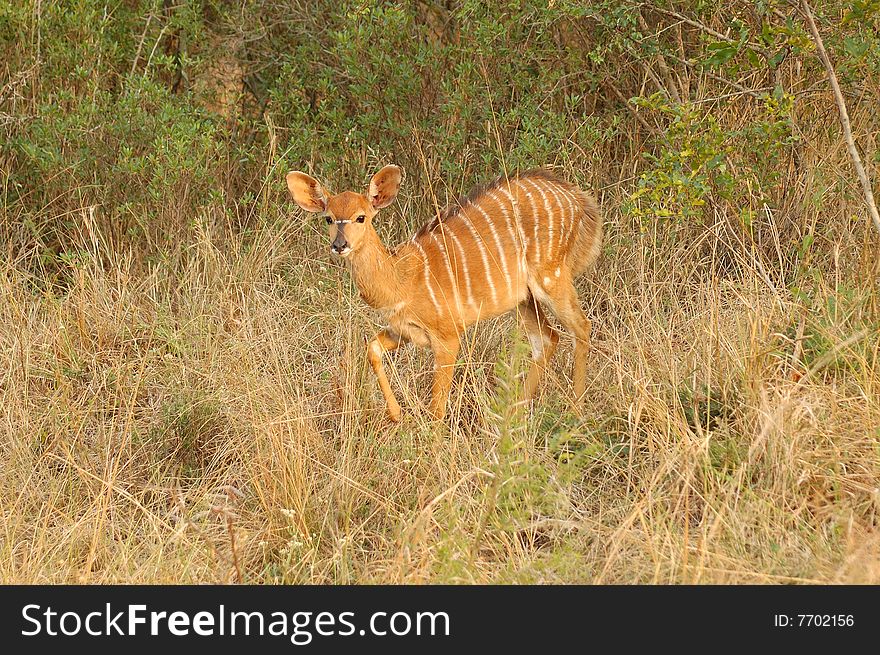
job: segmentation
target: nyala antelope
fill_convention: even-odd
[[[527,398],[533,398],[544,370],[558,345],[559,335],[549,324],[542,305],[546,305],[575,338],[573,392],[579,400],[585,391],[591,324],[581,309],[573,282],[599,258],[603,228],[595,199],[545,170],[535,170],[496,180],[471,192],[468,197],[421,227],[412,238],[389,251],[372,226],[378,211],[389,206],[398,194],[402,178],[400,168],[389,164],[373,176],[365,193],[346,191],[333,196],[315,178],[298,171],[288,173],[285,180],[295,203],[306,211],[323,215],[328,227],[332,253],[346,259],[361,296],[370,306],[384,313],[388,325],[368,345],[368,359],[377,376],[391,420],[398,421],[402,412],[383,369],[383,355],[407,342],[433,349],[435,366],[430,409],[435,418],[444,418],[462,331],[472,324],[516,309],[522,318],[531,346],[533,360],[524,385]]]

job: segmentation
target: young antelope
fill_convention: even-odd
[[[595,263],[601,250],[602,225],[597,202],[589,195],[545,170],[531,170],[510,178],[502,177],[471,192],[467,197],[421,227],[411,239],[390,250],[382,242],[372,226],[377,213],[395,200],[402,180],[400,168],[389,164],[373,176],[365,193],[346,191],[332,196],[315,178],[298,171],[288,173],[285,181],[294,200],[303,210],[323,215],[328,226],[332,253],[345,259],[363,300],[384,314],[388,327],[378,333],[368,347],[368,359],[376,374],[391,420],[398,421],[402,412],[383,369],[383,355],[407,342],[433,349],[435,364],[430,411],[438,420],[444,417],[462,332],[470,325],[516,309],[523,322],[531,345],[533,361],[525,382],[525,394],[532,399],[544,370],[558,345],[559,335],[549,324],[542,305],[548,307],[575,339],[573,389],[577,400],[584,395],[591,326],[579,303],[573,281]]]

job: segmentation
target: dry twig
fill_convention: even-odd
[[[813,17],[812,12],[806,0],[801,0],[801,8],[817,49],[818,54],[827,72],[831,88],[837,104],[839,116],[845,140],[857,174],[861,183],[867,205],[873,222],[880,235],[880,214],[874,199],[871,182],[863,165],[853,138],[848,111],[833,67]]]

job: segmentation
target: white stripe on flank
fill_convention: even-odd
[[[506,279],[509,299],[513,297],[513,291],[512,280],[507,263],[507,257],[501,240],[491,217],[483,208],[476,204],[472,205],[482,214],[493,236],[497,246],[502,270]]]
[[[566,217],[568,210],[568,203],[563,201],[563,197],[562,189],[554,183],[549,183],[544,188],[545,192],[552,197],[551,200],[560,213],[559,220],[557,224],[558,232],[555,245],[552,241],[548,244],[548,248],[556,248],[557,256],[559,255],[559,249],[563,241],[563,236],[565,231]]]
[[[518,278],[523,277],[527,274],[523,240],[518,237],[509,213],[502,199],[498,197],[494,189],[488,193],[489,197],[496,202],[503,217],[512,243],[515,250],[516,259],[519,270]]]
[[[516,199],[515,199],[507,187],[499,187],[499,191],[503,192],[510,201],[513,210],[515,227],[519,236],[519,242],[518,240],[524,261],[526,258],[527,241],[521,222]]]
[[[473,298],[470,275],[465,252],[461,243],[455,234],[451,225],[447,226],[442,227],[452,240],[461,258],[461,265],[465,280],[467,293],[467,304],[472,311],[476,309]]]
[[[414,240],[412,242],[420,252],[423,259],[423,265],[425,281],[431,300],[439,315],[443,313],[440,305],[437,299],[430,281],[430,269],[426,252],[418,241]]]
[[[539,193],[542,197],[546,214],[546,220],[548,229],[547,248],[547,255],[545,261],[552,261],[553,224],[555,219],[552,207],[542,186],[532,179],[526,178],[529,182]]]
[[[483,241],[474,227],[463,209],[457,214],[464,222],[470,231],[473,237],[475,245],[479,246],[486,273],[486,282],[488,283],[493,303],[493,307],[497,307],[498,304],[496,288],[493,280],[486,249]]]
[[[520,187],[523,193],[528,199],[532,210],[531,215],[533,222],[533,233],[534,237],[533,240],[535,248],[535,262],[536,264],[540,262],[540,251],[538,241],[538,219],[537,206],[535,203],[533,195],[523,187],[523,179],[519,179]]]
[[[453,298],[459,315],[463,314],[462,310],[461,299],[456,278],[451,267],[446,245],[445,240],[445,234],[443,239],[438,239],[434,231],[431,231],[430,234],[433,240],[439,249],[449,275],[452,288]],[[440,223],[440,230],[443,231],[444,226]],[[443,288],[441,284],[441,292],[443,292]]]
[[[567,230],[563,227],[563,231],[560,235],[560,249],[563,249],[563,241],[566,239],[572,239],[574,232],[574,228],[577,215],[576,205],[574,201],[572,193],[567,189],[560,187],[558,190],[562,196],[566,199],[571,213],[571,223]]]
[[[563,253],[563,242],[565,239],[566,215],[566,211],[560,198],[564,198],[568,206],[569,210],[573,212],[573,207],[570,196],[568,196],[563,187],[553,184],[549,184],[546,190],[555,196],[557,206],[560,208],[561,215],[559,229],[559,236],[557,248],[557,255]]]

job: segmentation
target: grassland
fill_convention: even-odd
[[[0,581],[8,583],[234,582],[255,583],[880,583],[880,236],[872,231],[820,69],[806,46],[779,76],[792,103],[783,127],[798,139],[764,157],[748,126],[779,127],[766,114],[768,103],[717,80],[725,75],[741,86],[757,83],[748,70],[708,69],[674,85],[690,102],[594,105],[596,138],[586,144],[575,132],[543,154],[510,148],[528,138],[482,122],[483,165],[463,151],[440,152],[417,126],[385,150],[354,144],[361,157],[330,161],[298,145],[303,126],[271,112],[236,118],[252,132],[246,176],[234,177],[229,134],[222,110],[210,125],[175,114],[166,119],[197,135],[169,134],[167,143],[187,144],[161,164],[162,195],[142,197],[121,168],[101,179],[61,158],[39,175],[27,145],[49,139],[38,128],[73,136],[81,128],[37,118],[41,101],[89,125],[69,99],[49,98],[39,70],[9,68],[1,108],[9,146],[0,150],[4,246],[0,263]],[[513,316],[482,324],[467,334],[445,423],[432,422],[425,411],[431,365],[429,353],[407,347],[387,358],[389,375],[405,412],[401,424],[389,424],[365,354],[365,342],[381,325],[359,298],[343,266],[330,258],[322,224],[294,208],[285,195],[283,173],[305,159],[335,188],[364,183],[379,165],[394,160],[407,168],[407,183],[377,229],[389,243],[406,237],[451,197],[520,160],[547,165],[598,195],[608,234],[599,265],[577,285],[595,332],[586,402],[574,407],[570,395],[571,339],[563,341],[539,402],[525,406],[517,390],[529,354]],[[727,143],[726,168],[679,192],[661,176],[675,168],[666,155]],[[873,174],[877,118],[868,79],[849,96],[855,133]],[[132,30],[116,69],[141,71],[152,43],[164,44],[159,12],[133,58],[140,31]],[[202,148],[182,179],[169,173],[195,144]],[[687,14],[724,30],[724,14],[702,15]],[[769,167],[763,172],[742,163],[755,152]],[[172,113],[185,101],[157,92]],[[564,110],[574,123],[587,120],[580,106]],[[492,106],[487,115],[504,122],[504,107]],[[83,103],[92,89],[86,84],[73,93]],[[111,170],[99,150],[95,165]]]

